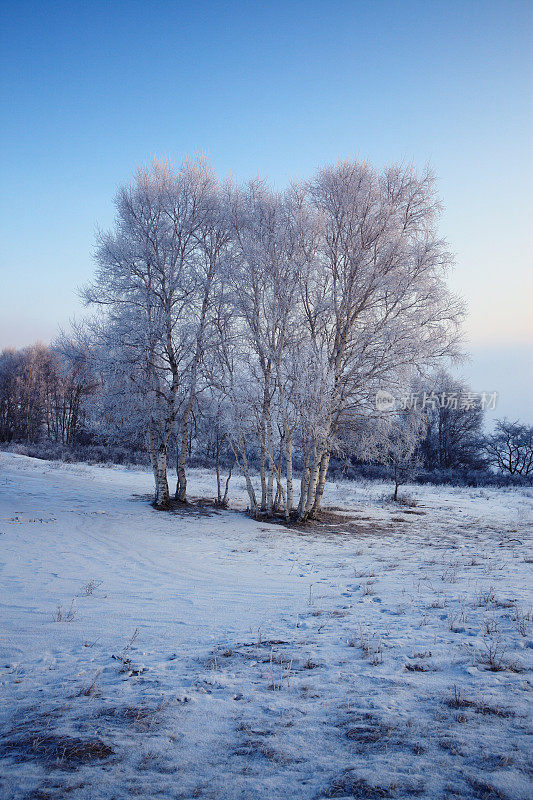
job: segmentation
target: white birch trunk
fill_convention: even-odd
[[[166,447],[157,453],[157,472],[156,495],[156,506],[163,508],[169,504],[170,496],[167,475],[167,458]]]
[[[183,503],[186,503],[187,493],[186,465],[188,442],[188,414],[187,418],[183,420],[180,433],[180,442],[177,453],[177,475],[176,500]]]
[[[300,485],[300,495],[297,513],[297,519],[300,520],[304,512],[305,498],[306,500],[309,481],[309,443],[304,441],[303,450],[303,456],[304,454],[302,469],[302,473]]]
[[[292,448],[292,434],[286,427],[285,442],[286,474],[287,494],[287,507],[289,516],[293,508],[293,471]]]
[[[246,448],[245,441],[241,439],[239,443],[240,459],[235,445],[231,440],[230,442],[235,458],[237,465],[241,470],[245,478],[247,490],[250,502],[250,513],[254,518],[257,516],[258,506],[255,492],[251,478],[246,453]]]
[[[326,478],[330,460],[330,452],[326,451],[323,455],[320,464],[319,476],[314,503],[311,510],[311,514],[314,515],[320,510],[320,506],[325,487]]]
[[[170,498],[167,476],[167,459],[166,446],[162,446],[158,450],[155,445],[155,439],[152,427],[150,427],[148,434],[149,452],[154,476],[155,488],[155,495],[154,502],[157,508],[164,508],[169,504]]]
[[[266,509],[268,514],[272,515],[274,511],[274,498],[273,494],[274,480],[275,465],[273,449],[273,439],[272,424],[270,416],[270,408],[268,408],[266,414],[266,438],[268,461],[268,475],[267,482]]]
[[[267,504],[267,492],[266,469],[266,447],[265,442],[264,429],[261,429],[260,434],[260,470],[261,492],[261,510],[266,510]]]

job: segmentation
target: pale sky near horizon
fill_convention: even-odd
[[[165,154],[178,162],[188,154],[207,152],[217,173],[242,179],[259,173],[281,187],[294,177],[309,177],[321,163],[357,155],[379,166],[399,159],[432,164],[445,208],[440,227],[457,259],[451,284],[470,306],[464,335],[473,359],[459,370],[477,390],[497,390],[501,396],[496,414],[533,420],[532,298],[532,36],[533,4],[519,0],[472,2],[293,0],[262,2],[172,2],[131,0],[110,2],[5,2],[0,2],[1,157],[0,348],[53,340],[59,327],[83,312],[75,290],[92,277],[95,227],[112,225],[115,187],[131,178],[136,165]]]

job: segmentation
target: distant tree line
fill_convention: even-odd
[[[81,358],[77,349],[75,354],[62,343],[52,347],[39,343],[19,350],[7,349],[0,354],[0,440],[3,444],[24,445],[29,454],[50,458],[63,457],[84,460],[150,463],[140,435],[126,415],[120,416],[117,409],[109,408],[102,379],[88,368],[89,360]],[[415,435],[405,436],[405,428],[414,423],[397,414],[395,424],[379,442],[380,456],[373,459],[368,447],[366,459],[358,457],[353,431],[340,431],[342,447],[332,460],[332,473],[337,476],[392,478],[397,487],[408,480],[486,484],[494,474],[523,480],[533,475],[533,428],[519,422],[497,421],[493,433],[484,433],[484,413],[480,406],[449,408],[437,404],[427,406],[417,418]],[[225,433],[221,408],[209,397],[200,397],[192,410],[191,434],[187,446],[187,455],[192,464],[215,469],[218,502],[224,504],[228,497],[229,478],[235,466],[235,459]],[[468,394],[469,386],[441,371],[429,379],[412,384],[419,396],[443,393]],[[260,452],[250,454],[250,466],[259,470]],[[294,456],[294,468],[298,473],[303,465],[299,452]],[[178,444],[175,432],[169,444],[174,448]],[[361,426],[355,436],[363,436]]]
[[[89,398],[94,396],[96,385],[93,379],[88,378],[83,366],[77,359],[69,360],[54,348],[38,343],[20,350],[6,349],[0,355],[0,441],[36,443],[45,440],[72,446],[76,445],[88,427],[87,411]]]

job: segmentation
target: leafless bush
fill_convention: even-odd
[[[464,631],[464,628],[459,626],[457,623],[459,622],[459,617],[455,612],[450,612],[447,617],[448,623],[448,627],[450,631],[455,633]]]
[[[113,655],[112,657],[120,663],[120,671],[128,673],[131,676],[141,674],[144,670],[144,668],[134,668],[131,659],[129,655],[131,651],[138,634],[138,628],[136,628],[133,633],[130,639],[119,655]]]
[[[474,597],[474,605],[477,607],[484,607],[488,608],[495,603],[496,599],[495,591],[493,587],[488,588],[490,589],[484,590],[479,590]]]
[[[273,647],[270,654],[270,683],[268,688],[275,691],[279,691],[283,688],[284,682],[289,689],[293,660],[285,660],[281,655],[276,666],[279,666],[279,680],[275,672],[274,666],[275,666]]]
[[[363,630],[362,626],[359,627],[359,644],[363,653],[370,661],[373,666],[376,666],[383,663],[384,644],[382,638],[374,636]]]
[[[72,622],[76,615],[75,602],[74,598],[71,603],[70,607],[68,611],[64,611],[62,606],[59,602],[55,618],[55,622]]]
[[[486,636],[493,636],[499,633],[499,629],[498,624],[496,619],[492,617],[484,619],[483,625],[483,629]]]
[[[406,494],[401,496],[398,496],[396,502],[400,505],[412,508],[416,507],[418,504],[417,500],[410,496]]]
[[[81,596],[91,596],[94,592],[94,590],[101,586],[102,582],[92,579],[86,584],[82,588],[80,592]]]
[[[97,683],[98,679],[101,674],[102,670],[100,668],[96,673],[93,680],[87,687],[83,688],[78,692],[78,696],[82,696],[89,697],[98,695]]]
[[[466,698],[463,694],[460,688],[459,688],[454,684],[451,696],[445,700],[446,705],[453,709],[475,707],[475,702],[471,699]]]
[[[482,655],[482,663],[487,664],[492,671],[502,671],[505,667],[504,661],[505,647],[501,635],[498,633],[494,634],[483,634],[483,645],[484,649]]]
[[[530,608],[528,611],[522,610],[519,606],[515,606],[513,618],[516,623],[519,632],[521,636],[525,637],[527,634],[529,625],[527,624],[531,622],[532,616],[532,612]]]

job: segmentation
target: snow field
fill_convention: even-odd
[[[232,510],[215,513],[198,507],[184,513],[156,512],[146,500],[152,481],[150,472],[51,463],[0,453],[0,726],[0,796],[8,798],[206,798],[499,798],[521,800],[528,797],[528,707],[533,652],[529,491],[406,486],[417,505],[394,505],[385,499],[392,487],[377,483],[331,482],[324,501],[335,509],[322,525],[299,531],[250,519],[242,513],[247,497],[240,477],[232,483]],[[215,478],[206,471],[192,470],[189,478],[192,495],[212,497]]]

